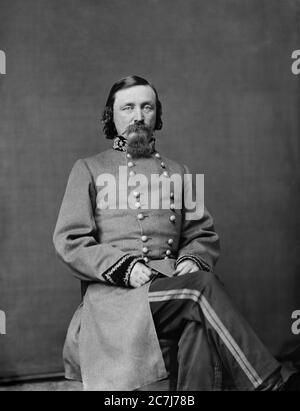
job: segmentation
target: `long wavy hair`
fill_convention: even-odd
[[[162,106],[160,101],[158,95],[157,91],[154,86],[145,79],[138,76],[133,75],[122,79],[116,82],[112,87],[109,94],[103,113],[102,117],[103,131],[107,139],[114,139],[117,135],[117,131],[113,119],[113,107],[115,100],[115,96],[118,91],[129,88],[135,86],[141,85],[150,86],[153,90],[155,94],[156,98],[156,119],[155,130],[161,130],[163,125],[162,120]]]

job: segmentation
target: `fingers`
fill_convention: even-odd
[[[146,282],[144,282],[137,280],[132,280],[131,282],[131,286],[134,288],[138,288],[144,285]]]
[[[175,270],[175,275],[178,276],[182,275],[188,272],[189,268],[189,264],[185,261],[181,263],[177,266],[176,272]]]
[[[147,283],[150,279],[151,274],[151,269],[142,264],[137,263],[134,267],[131,273],[130,278],[130,285],[135,288],[139,287]]]
[[[142,283],[146,283],[149,280],[150,276],[150,275],[144,272],[140,273],[139,272],[138,278]]]
[[[179,276],[194,272],[198,271],[199,269],[197,265],[192,261],[184,261],[178,265],[176,270],[174,274],[175,276]]]
[[[149,267],[143,266],[138,272],[138,277],[146,282],[150,279],[151,273],[152,275],[151,269],[147,268]]]
[[[146,266],[143,264],[138,262],[138,263],[135,264],[132,270],[133,273],[139,272],[141,273],[145,273],[150,276],[151,274],[151,269]]]
[[[178,276],[184,275],[190,272],[191,272],[191,268],[189,267],[184,267],[180,270],[179,271],[177,275]]]
[[[132,277],[130,279],[130,285],[135,288],[142,286],[148,282],[149,281],[149,277],[148,276],[142,277],[138,276],[140,277]]]

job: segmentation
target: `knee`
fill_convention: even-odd
[[[198,289],[200,291],[204,289],[205,288],[214,288],[219,287],[221,283],[216,275],[210,272],[203,271],[199,271],[192,273],[186,275],[189,276],[189,285],[194,288]]]

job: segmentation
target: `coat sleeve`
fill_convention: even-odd
[[[191,211],[186,208],[186,203],[184,197],[181,234],[179,245],[178,257],[176,263],[176,268],[179,263],[187,259],[193,260],[201,270],[210,271],[212,272],[219,256],[220,252],[220,244],[219,237],[214,228],[213,218],[204,205],[203,213],[196,213],[192,219],[187,219],[187,213]],[[195,195],[196,191],[195,180],[193,179],[192,184],[184,187],[184,196],[191,196],[190,189]],[[190,174],[188,168],[184,166],[185,174]]]
[[[94,212],[96,205],[96,191],[93,179],[88,167],[84,160],[78,160],[75,164],[70,174],[65,193],[60,210],[53,237],[54,246],[58,255],[73,271],[76,277],[85,281],[101,281],[120,286],[129,286],[129,280],[131,269],[137,261],[144,262],[141,258],[132,256],[123,252],[117,248],[107,244],[100,244],[97,240],[97,228],[94,216]]]

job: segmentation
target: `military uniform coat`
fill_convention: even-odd
[[[92,157],[78,160],[71,171],[54,234],[54,243],[57,253],[72,270],[75,276],[82,281],[86,289],[85,295],[70,324],[64,349],[64,361],[67,378],[83,381],[85,390],[132,390],[167,377],[167,373],[155,329],[147,296],[150,283],[134,290],[129,284],[130,272],[137,260],[165,275],[172,276],[177,265],[185,259],[192,259],[201,270],[212,271],[219,254],[219,239],[214,230],[212,217],[206,209],[195,219],[186,219],[187,210],[184,203],[187,188],[182,185],[182,208],[174,208],[174,193],[149,184],[153,175],[168,179],[180,175],[184,183],[184,174],[189,172],[187,167],[160,155],[155,149],[150,158],[132,159],[126,151],[110,149]],[[162,206],[164,200],[170,200],[170,208]],[[134,186],[129,183],[131,177],[131,182],[139,182]]]

